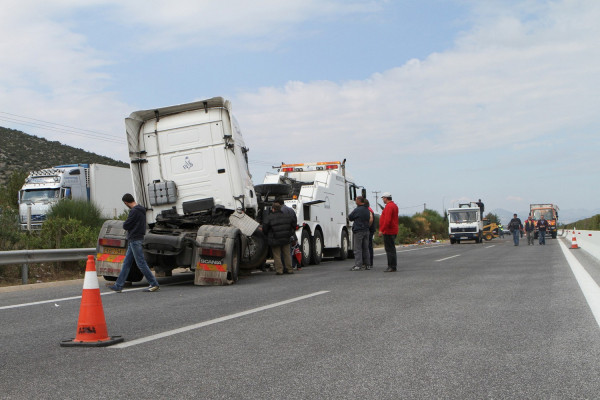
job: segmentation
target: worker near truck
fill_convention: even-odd
[[[126,220],[123,224],[123,229],[127,231],[126,238],[128,242],[126,253],[120,273],[114,285],[108,287],[115,292],[121,292],[134,260],[138,268],[142,273],[148,282],[150,286],[143,291],[148,292],[159,291],[159,285],[155,277],[152,273],[144,257],[142,245],[146,230],[146,209],[135,202],[134,197],[127,192],[122,198],[123,203],[130,209],[129,214]]]
[[[370,206],[369,200],[365,198],[364,201],[365,201],[365,205],[368,209],[370,213],[369,226],[369,246],[368,244],[369,252],[369,262],[368,266],[372,268],[373,264],[373,258],[374,254],[373,249],[373,238],[375,231],[375,227],[374,212]]]
[[[278,202],[274,202],[271,207],[271,212],[265,218],[262,225],[262,230],[267,237],[269,246],[271,246],[276,274],[281,276],[284,272],[284,266],[282,262],[282,255],[285,260],[285,271],[289,274],[293,274],[292,263],[290,251],[290,238],[294,233],[296,225],[296,219],[288,214],[284,214],[281,209],[283,207]]]
[[[527,241],[528,245],[534,245],[535,227],[536,225],[534,220],[533,220],[531,214],[525,222],[524,227],[526,233]]]
[[[293,218],[293,224],[296,230],[297,222],[297,215],[293,209],[285,205],[283,198],[277,197],[273,202],[281,206],[281,210],[284,214],[288,215]],[[282,253],[281,256],[281,260],[284,266],[283,269],[284,274],[290,268],[294,269],[293,255],[288,261],[288,257]],[[290,241],[290,247],[291,249],[293,244]],[[293,251],[290,249],[290,255]],[[296,235],[291,235],[294,236]]]
[[[370,213],[365,204],[364,197],[360,196],[356,196],[355,202],[357,207],[349,214],[348,219],[354,222],[352,226],[355,264],[351,271],[358,271],[364,268],[370,271],[371,267],[369,264],[369,251],[368,246]]]
[[[546,232],[549,227],[549,223],[548,222],[545,218],[543,214],[539,216],[541,217],[540,218],[537,223],[537,224],[539,243],[541,245],[545,245],[545,238]]]
[[[379,224],[379,234],[383,236],[385,249],[387,257],[387,262],[388,268],[383,272],[396,272],[397,268],[397,256],[395,244],[395,240],[399,229],[398,212],[398,208],[392,200],[392,194],[385,191],[381,197],[385,205],[380,217]]]

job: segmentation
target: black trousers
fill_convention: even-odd
[[[388,267],[393,269],[397,269],[397,255],[395,245],[395,241],[396,235],[389,235],[383,234],[384,243],[384,247],[386,252],[387,258]]]

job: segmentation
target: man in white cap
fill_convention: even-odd
[[[384,272],[396,272],[397,268],[397,259],[395,243],[395,239],[398,233],[398,227],[399,223],[398,218],[398,208],[392,200],[392,195],[388,192],[383,192],[382,199],[385,205],[380,217],[379,224],[379,229],[380,235],[383,235],[385,252],[386,251],[388,267]]]

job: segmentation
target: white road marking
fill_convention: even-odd
[[[141,338],[111,346],[108,348],[125,348],[152,341],[203,327],[226,321],[248,315],[273,308],[295,302],[323,294],[330,292],[328,291],[320,291],[317,292],[260,307],[221,317],[211,320],[171,330],[161,333]]]
[[[495,246],[496,245],[491,245],[489,246],[484,247],[486,248],[491,248]]]
[[[438,262],[454,258],[462,255],[459,254],[457,255],[455,255],[447,257],[442,259],[436,260],[434,261]]]
[[[572,271],[582,291],[595,318],[600,328],[600,288],[598,285],[581,264],[571,253],[562,240],[559,240],[559,244]]]
[[[72,300],[81,299],[82,296],[74,296],[72,297],[60,298],[41,301],[36,302],[24,303],[6,306],[1,306],[0,310],[10,309],[38,305],[42,304],[53,303]],[[126,289],[121,292],[139,291],[147,288],[147,286],[142,286],[144,287]],[[162,286],[169,286],[181,284],[186,283],[193,282],[193,280],[185,281],[167,284],[161,285]],[[100,294],[101,296],[117,294],[116,292],[111,291],[107,292],[101,292]]]

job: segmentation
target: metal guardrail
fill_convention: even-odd
[[[74,248],[70,249],[46,249],[26,250],[4,251],[0,251],[0,265],[13,264],[22,264],[21,272],[22,278],[22,284],[28,284],[28,268],[29,264],[34,264],[44,262],[73,261],[83,260],[87,259],[87,255],[96,255],[96,248]]]

